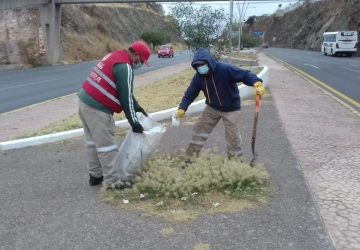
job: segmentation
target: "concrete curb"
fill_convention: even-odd
[[[44,135],[28,138],[14,140],[10,141],[0,142],[0,151],[3,151],[13,149],[24,148],[24,147],[40,145],[64,140],[81,136],[83,135],[83,128],[73,130]],[[153,113],[149,114],[154,120],[159,121],[171,118],[172,114],[177,110],[177,107]],[[205,99],[192,103],[186,113],[189,115],[202,111],[205,106]],[[239,88],[240,92],[240,96],[242,100],[252,97],[253,93],[253,88],[245,85],[240,85]],[[268,74],[268,67],[264,66],[263,70],[257,76],[262,79],[265,87],[269,87]],[[117,127],[126,128],[130,128],[129,124],[126,120],[116,121],[115,123]]]

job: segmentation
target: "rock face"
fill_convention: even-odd
[[[112,50],[122,48],[128,45],[135,40],[140,39],[141,34],[146,31],[161,31],[166,32],[171,35],[173,43],[179,41],[176,29],[173,21],[169,18],[163,15],[161,6],[151,5],[105,4],[97,5],[63,5],[61,11],[61,32],[60,36],[61,44],[62,59],[69,62],[79,62],[85,60],[99,59],[105,54]],[[36,65],[44,62],[44,41],[41,27],[39,19],[39,12],[38,8],[29,8],[29,9],[1,11],[0,20],[0,64],[14,64],[18,63]]]
[[[354,30],[360,32],[360,20],[359,16],[360,10],[360,0],[326,0],[310,3],[306,3],[295,9],[280,16],[273,15],[268,17],[261,17],[252,25],[247,27],[246,31],[250,34],[254,30],[266,31],[265,41],[274,47],[295,48],[301,49],[320,50],[321,44],[322,34],[327,31],[346,30]]]

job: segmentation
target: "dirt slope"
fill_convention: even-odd
[[[64,52],[64,60],[73,62],[74,61],[97,59],[101,57],[108,52],[128,45],[135,40],[140,39],[141,34],[146,31],[162,31],[171,34],[173,44],[179,41],[174,24],[171,19],[159,13],[147,8],[140,8],[124,4],[102,5],[65,5],[62,10],[61,44]]]

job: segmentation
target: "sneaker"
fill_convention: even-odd
[[[89,182],[90,186],[95,186],[101,184],[103,180],[103,176],[99,177],[95,177],[90,174],[89,173],[90,179],[89,177]]]

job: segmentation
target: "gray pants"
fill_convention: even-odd
[[[200,117],[198,121],[195,125],[193,129],[193,135],[189,145],[186,151],[186,154],[188,158],[195,156],[197,156],[214,128],[218,123],[221,118],[225,128],[225,137],[227,149],[227,153],[229,157],[238,157],[242,156],[242,151],[241,144],[242,142],[240,132],[240,111],[224,112],[215,109],[207,105],[206,106]]]
[[[104,176],[104,183],[109,185],[116,182],[119,179],[118,174],[118,169],[115,165],[118,152],[118,147],[115,136],[115,123],[112,115],[95,109],[87,105],[79,100],[79,115],[84,127],[85,143],[85,149],[87,156],[89,172],[92,176],[97,177]]]

